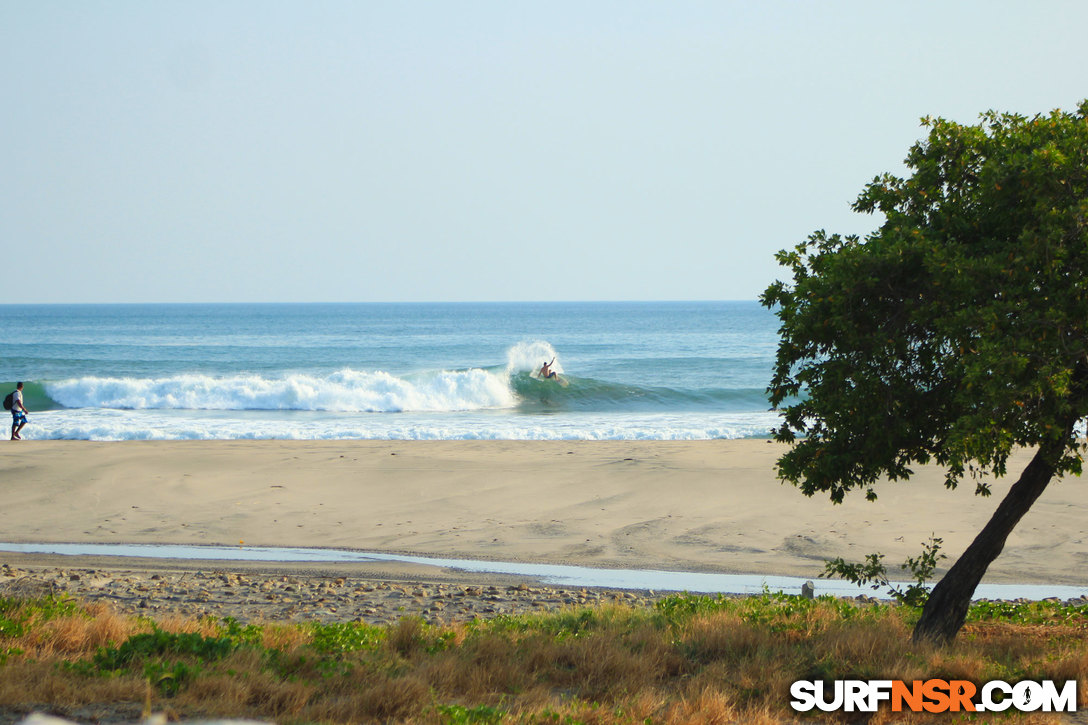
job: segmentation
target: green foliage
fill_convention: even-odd
[[[175,656],[190,656],[201,661],[212,661],[222,659],[237,648],[237,644],[229,638],[207,637],[198,633],[171,633],[156,629],[152,632],[134,635],[116,648],[102,648],[96,653],[93,661],[98,670],[109,671],[122,669],[137,661],[144,661],[153,657],[168,655]]]
[[[533,725],[585,725],[585,721],[579,719],[569,714],[564,715],[550,709],[545,709],[544,711],[528,718],[527,721],[523,716],[522,720]],[[649,720],[645,725],[650,725]]]
[[[386,632],[384,628],[358,623],[347,622],[326,624],[314,623],[307,625],[311,635],[310,646],[322,654],[341,654],[363,650],[373,650],[385,641]]]
[[[667,623],[675,625],[699,615],[711,614],[734,609],[736,605],[733,599],[722,594],[710,595],[694,595],[687,593],[666,596],[655,604],[655,608],[664,618]]]
[[[543,634],[557,641],[580,638],[595,631],[613,627],[617,625],[626,626],[620,621],[629,619],[630,614],[627,610],[602,608],[581,608],[583,609],[562,610],[543,614],[501,615],[489,620],[473,622],[469,626],[469,632],[474,635],[488,633]]]
[[[929,136],[912,147],[906,160],[911,176],[878,175],[853,204],[857,212],[882,214],[885,222],[866,239],[817,232],[795,248],[777,254],[793,281],[772,283],[760,300],[779,316],[781,337],[769,393],[772,404],[784,412],[775,439],[796,444],[779,460],[778,474],[810,495],[823,491],[836,503],[854,488],[875,499],[874,485],[883,475],[893,480],[910,478],[913,464],[935,462],[946,469],[946,485],[953,487],[970,474],[979,494],[989,493],[988,477],[1004,475],[1010,452],[1017,446],[1042,446],[1058,472],[1080,473],[1080,449],[1072,426],[1088,412],[1088,100],[1075,113],[1059,112],[1033,117],[987,112],[977,126],[924,118]]]
[[[733,597],[720,594],[712,595],[694,595],[686,593],[668,596],[656,603],[655,608],[663,626],[678,627],[695,617],[724,613],[736,615],[744,622],[773,632],[796,631],[806,630],[817,611],[831,609],[838,619],[846,621],[862,617],[877,617],[887,613],[887,607],[882,605],[870,605],[860,607],[851,601],[829,596],[822,596],[810,599],[799,595],[765,591],[757,596]]]
[[[927,600],[929,595],[928,581],[932,576],[939,560],[947,557],[939,552],[943,539],[930,536],[929,543],[923,542],[923,551],[918,557],[908,557],[899,568],[910,571],[915,582],[904,587],[889,581],[883,561],[884,555],[879,553],[868,554],[864,563],[849,563],[841,558],[826,561],[824,575],[842,578],[860,586],[870,585],[874,589],[887,588],[892,597],[901,604],[912,607],[921,608]]]
[[[202,671],[198,665],[192,665],[179,661],[168,664],[160,661],[152,661],[145,664],[143,671],[144,676],[166,696],[172,696],[177,694],[183,686],[196,679]]]
[[[1077,605],[1065,604],[1055,601],[1035,601],[1019,602],[997,601],[980,601],[972,604],[967,615],[967,622],[1004,622],[1021,625],[1071,625],[1081,627],[1088,627],[1088,604]]]
[[[59,617],[84,613],[82,607],[74,600],[67,595],[48,595],[34,598],[0,597],[0,637],[19,637],[27,632],[32,623],[43,623]]]
[[[88,676],[107,676],[121,672],[139,672],[166,695],[175,695],[183,685],[193,680],[201,671],[200,664],[221,660],[238,648],[239,643],[229,637],[209,637],[196,633],[173,633],[162,631],[156,627],[152,632],[133,635],[118,647],[100,647],[91,660],[70,665],[70,669]],[[173,660],[177,657],[185,658],[180,660]]]
[[[232,617],[225,617],[219,627],[221,637],[228,639],[238,645],[260,646],[263,635],[263,631],[261,627],[252,624],[248,625],[243,625]]]
[[[436,705],[435,710],[440,717],[440,722],[446,725],[496,725],[504,719],[507,713],[495,708],[483,705],[472,707],[468,707],[461,705]]]
[[[0,637],[15,637],[22,636],[27,630],[27,623],[29,618],[14,612],[10,614],[0,614]]]

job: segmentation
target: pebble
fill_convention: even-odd
[[[273,621],[363,622],[382,626],[406,616],[417,616],[434,625],[489,618],[502,614],[539,614],[541,610],[591,606],[608,602],[634,607],[650,607],[669,594],[664,592],[593,589],[569,590],[525,583],[502,587],[491,586],[380,581],[341,576],[265,575],[224,571],[195,572],[163,571],[152,572],[16,567],[0,563],[0,596],[67,594],[87,602],[107,602],[120,612],[137,614],[230,617],[243,623]],[[1087,595],[1064,602],[1071,605],[1088,605]],[[878,602],[874,597],[859,595],[856,600],[863,603]]]
[[[666,595],[657,593],[583,589],[576,591],[524,584],[503,587],[467,585],[376,581],[344,576],[299,576],[240,574],[228,571],[150,572],[47,568],[21,569],[2,564],[0,568],[0,596],[53,594],[67,594],[87,602],[107,602],[123,613],[167,615],[232,617],[242,623],[274,621],[364,622],[370,624],[386,624],[406,616],[417,616],[432,624],[445,624],[511,614],[538,613],[543,609],[616,602],[635,607],[649,607]]]

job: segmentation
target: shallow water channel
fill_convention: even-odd
[[[798,594],[806,580],[799,577],[597,568],[574,566],[436,558],[325,548],[311,548],[146,544],[128,544],[0,543],[0,551],[31,554],[46,554],[214,561],[285,562],[305,563],[390,562],[408,563],[466,572],[520,576],[551,586],[734,594],[757,593],[767,590]],[[1009,600],[1022,598],[1036,600],[1054,597],[1065,600],[1088,596],[1088,586],[983,583],[976,589],[975,598]],[[816,595],[853,596],[864,594],[885,598],[889,596],[887,591],[862,588],[841,580],[813,579]]]

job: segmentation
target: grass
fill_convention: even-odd
[[[577,723],[776,723],[802,720],[789,708],[789,685],[797,679],[966,679],[971,680],[1078,679],[1082,704],[1088,693],[1088,608],[1041,602],[1026,604],[976,603],[956,644],[946,649],[912,645],[909,634],[917,610],[899,606],[767,593],[743,598],[678,595],[664,599],[654,609],[602,606],[433,627],[410,617],[384,628],[359,624],[243,624],[233,620],[151,619],[121,616],[101,605],[89,606],[68,598],[0,599],[0,710],[40,705],[62,714],[81,708],[147,707],[181,718],[244,717],[284,723],[511,723],[570,725]],[[1006,722],[1060,722],[1054,714],[1001,716]],[[923,718],[879,712],[869,722],[922,722]],[[846,715],[831,714],[822,721],[850,722]]]

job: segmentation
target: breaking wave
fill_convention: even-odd
[[[514,407],[517,402],[504,376],[480,369],[435,372],[399,377],[382,371],[364,372],[347,369],[325,376],[300,374],[271,377],[256,375],[217,377],[202,375],[182,375],[159,378],[111,378],[87,377],[45,385],[49,398],[66,408],[213,410],[285,410],[351,412],[463,411]]]

